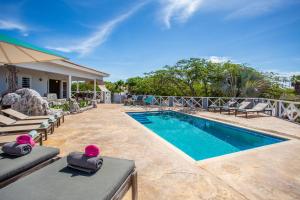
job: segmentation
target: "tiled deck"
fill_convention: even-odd
[[[189,161],[169,147],[147,130],[124,113],[127,108],[120,105],[101,105],[97,108],[77,115],[66,116],[66,122],[51,135],[45,145],[59,147],[62,155],[66,155],[68,152],[82,150],[86,144],[95,143],[102,147],[102,154],[105,155],[135,160],[138,169],[139,193],[139,199],[168,199],[172,200],[181,199],[240,199],[300,199],[300,140],[295,137],[300,138],[300,126],[295,124],[271,117],[266,117],[246,119],[238,117],[202,112],[197,114],[207,117],[237,123],[244,126],[295,136],[291,140],[281,143],[248,151],[201,162],[197,164]],[[130,199],[129,192],[125,199]]]

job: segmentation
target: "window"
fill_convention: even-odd
[[[22,88],[30,88],[30,78],[28,77],[22,77]]]

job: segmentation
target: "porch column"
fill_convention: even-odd
[[[76,84],[77,82],[77,87],[76,92],[79,93],[79,82],[77,80]]]
[[[71,92],[72,88],[71,90],[72,81],[72,77],[70,74],[68,77],[68,98],[71,98],[71,93],[72,91]]]
[[[94,79],[94,94],[93,98],[95,101],[96,97],[96,79]]]

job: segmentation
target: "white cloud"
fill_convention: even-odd
[[[6,20],[0,20],[0,29],[5,30],[17,30],[21,32],[24,36],[28,36],[28,27],[24,24],[17,22]]]
[[[214,13],[223,14],[225,19],[230,20],[228,19],[245,18],[256,17],[264,14],[272,12],[277,9],[287,5],[296,4],[300,2],[297,0],[157,0],[160,2],[161,6],[159,14],[159,18],[164,24],[168,28],[170,28],[173,21],[181,22],[181,23],[185,22],[197,12],[201,9],[202,12],[210,12]]]
[[[279,7],[285,3],[288,3],[288,0],[287,1],[281,0],[268,0],[264,1],[260,0],[255,0],[249,1],[247,0],[245,4],[241,5],[240,5],[233,10],[229,15],[227,15],[226,19],[231,19],[243,17],[253,17],[258,16],[263,14],[268,13],[274,10]]]
[[[54,47],[48,46],[48,48],[67,53],[74,52],[78,53],[82,56],[86,55],[92,51],[97,47],[103,44],[118,25],[127,19],[137,11],[145,4],[141,3],[136,6],[127,12],[97,27],[97,30],[93,33],[90,36],[70,45],[67,45],[63,47]]]
[[[160,13],[160,17],[161,17],[166,27],[169,28],[171,27],[171,21],[174,20],[181,22],[185,22],[186,21],[199,9],[201,4],[204,0],[161,0],[161,3],[163,7]]]
[[[228,61],[231,60],[227,57],[212,56],[211,56],[207,59],[210,61],[214,63],[223,63]]]

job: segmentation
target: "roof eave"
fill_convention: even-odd
[[[86,72],[98,75],[104,77],[109,77],[110,75],[110,74],[100,71],[87,67],[74,63],[68,60],[52,60],[54,61],[50,61],[53,63],[65,66],[66,67],[71,67],[69,66],[68,66],[69,65],[74,66],[81,68],[81,70]],[[67,63],[65,64],[63,63]],[[65,65],[67,64],[69,64],[67,65]]]

